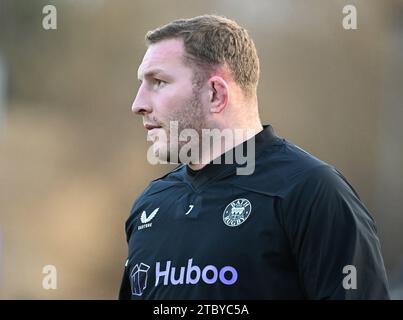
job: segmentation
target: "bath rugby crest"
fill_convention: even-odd
[[[237,199],[228,204],[223,213],[223,220],[226,225],[232,227],[238,226],[244,222],[249,216],[251,212],[251,203],[246,199]]]

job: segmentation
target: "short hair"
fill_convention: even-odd
[[[257,86],[259,78],[259,60],[254,43],[246,30],[240,26],[234,21],[224,17],[215,15],[203,15],[188,19],[178,19],[156,29],[148,32],[145,37],[147,45],[151,45],[163,40],[178,38],[183,39],[185,50],[185,63],[197,68],[194,73],[199,73],[197,81],[199,82],[207,79],[216,68],[225,64],[227,65],[236,84],[240,86],[246,96],[251,96],[256,93]]]

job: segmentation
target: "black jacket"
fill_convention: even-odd
[[[237,164],[209,164],[197,172],[193,172],[185,165],[181,165],[166,175],[151,182],[134,204],[126,224],[126,231],[129,251],[119,295],[120,299],[389,299],[387,279],[374,221],[354,190],[342,175],[334,168],[287,141],[276,136],[271,126],[265,126],[264,130],[255,136],[255,169],[252,175],[236,175]],[[246,142],[236,148],[246,148]]]

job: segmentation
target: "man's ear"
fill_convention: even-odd
[[[222,77],[218,76],[212,76],[208,81],[209,96],[210,112],[214,113],[218,113],[222,112],[227,105],[229,100],[229,91],[228,86],[226,82]]]

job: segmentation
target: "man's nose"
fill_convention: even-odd
[[[146,98],[144,93],[140,88],[132,105],[132,112],[136,113],[134,114],[142,115],[153,112],[152,111],[152,108],[150,102]]]

